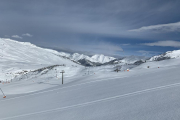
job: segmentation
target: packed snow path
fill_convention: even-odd
[[[49,89],[27,94],[9,95],[6,99],[0,98],[0,120],[37,120],[50,120],[48,119],[57,120],[63,119],[68,120],[121,120],[119,119],[128,120],[144,120],[148,119],[155,120],[172,119],[176,120],[180,119],[180,76],[179,74],[180,66],[174,66],[170,67],[137,70],[133,70],[129,72],[124,72],[115,74],[111,72],[109,76],[103,74],[86,76],[80,77],[75,77],[73,82],[68,83],[63,85],[58,85]]]

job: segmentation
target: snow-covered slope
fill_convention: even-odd
[[[32,70],[34,71],[29,71],[15,78],[24,79],[10,83],[0,84],[0,87],[4,92],[7,98],[3,98],[3,94],[0,90],[0,120],[47,120],[51,119],[56,120],[118,120],[122,119],[125,120],[163,120],[167,119],[180,120],[179,110],[180,112],[180,97],[179,93],[180,89],[180,73],[179,75],[180,67],[180,58],[177,51],[175,52],[168,53],[173,59],[169,59],[161,61],[148,61],[131,69],[128,71],[125,70],[131,66],[127,65],[123,65],[124,68],[118,73],[113,71],[115,65],[110,65],[83,69],[78,65],[67,59],[59,57],[61,53],[52,50],[40,48],[28,43],[23,43],[17,42],[7,39],[0,39],[1,51],[0,69],[1,73],[10,73],[9,71],[14,72],[20,70]],[[64,85],[61,84],[61,75],[60,71],[63,69],[66,71],[64,75]],[[123,60],[127,63],[132,63],[138,59],[131,58]],[[79,56],[80,59],[86,56]],[[68,77],[68,73],[73,76]],[[61,64],[67,64],[65,66]]]
[[[151,57],[149,60],[150,61],[158,61],[167,59],[176,58],[180,57],[180,50],[175,50],[173,51],[169,51],[163,54]]]
[[[7,61],[16,62],[24,62],[38,64],[60,64],[58,63],[67,64],[75,64],[69,60],[65,60],[65,59],[58,56],[56,55],[60,55],[62,54],[54,50],[46,49],[41,48],[34,45],[30,43],[23,42],[19,42],[9,39],[5,39],[1,38],[0,41],[0,47],[1,51],[0,52],[1,62]]]
[[[0,81],[3,81],[11,79],[16,75],[18,75],[18,73],[22,73],[23,71],[27,71],[27,72],[41,68],[53,65],[65,65],[66,67],[77,66],[79,66],[76,68],[80,68],[81,66],[71,61],[71,60],[60,57],[61,53],[58,52],[54,50],[46,49],[41,48],[34,45],[30,43],[24,42],[20,42],[9,39],[0,38]]]
[[[74,76],[71,78],[65,78],[64,84],[62,85],[60,79],[38,79],[38,81],[17,81],[16,83],[6,84],[0,84],[0,86],[6,95],[6,98],[2,98],[4,94],[0,93],[0,119],[3,120],[50,120],[48,119],[57,120],[130,120],[180,120],[179,110],[180,112],[180,91],[180,73],[179,75],[180,67],[180,58],[175,59],[170,59],[162,61],[157,61],[147,62],[132,69],[129,72],[125,71],[118,72],[107,71],[101,72],[93,71],[95,74],[80,76]],[[47,90],[47,86],[52,86]],[[150,69],[146,67],[150,65]],[[41,89],[41,91],[35,91]]]

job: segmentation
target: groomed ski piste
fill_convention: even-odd
[[[46,50],[32,45],[25,45],[22,43],[5,39],[1,39],[1,44],[7,45],[2,49],[1,55],[4,57],[0,60],[1,80],[0,86],[7,98],[3,98],[3,94],[0,92],[0,120],[166,120],[179,120],[180,118],[180,57],[159,61],[149,61],[138,66],[133,67],[128,71],[124,70],[131,66],[124,66],[120,72],[114,72],[114,66],[110,65],[97,67],[86,68],[68,59],[59,56],[57,51]],[[61,71],[64,70],[64,84],[61,83]]]

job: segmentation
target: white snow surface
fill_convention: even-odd
[[[0,67],[2,75],[3,71],[14,73],[19,70],[36,70],[34,71],[29,71],[14,78],[12,83],[0,83],[0,86],[7,98],[3,98],[4,95],[0,92],[0,120],[77,120],[152,120],[179,120],[180,118],[180,75],[179,73],[180,69],[180,58],[171,59],[160,61],[155,61],[147,62],[133,68],[128,71],[113,72],[115,66],[111,65],[85,68],[67,59],[62,58],[58,56],[61,53],[40,48],[28,43],[20,43],[5,39],[0,39],[1,43],[2,57]],[[65,70],[64,77],[64,85],[62,83],[60,70]],[[131,67],[127,65],[123,65],[124,69]],[[66,66],[61,66],[61,64],[66,64]],[[52,66],[57,64],[60,66]],[[147,66],[151,66],[148,69]]]
[[[180,94],[180,77],[179,73],[180,67],[180,58],[170,59],[162,61],[157,61],[147,62],[129,70],[129,72],[125,71],[117,73],[107,69],[104,71],[99,71],[98,67],[91,67],[79,72],[74,76],[70,77],[64,77],[64,85],[61,84],[61,73],[58,78],[53,77],[49,78],[45,75],[39,76],[33,79],[17,81],[7,84],[0,84],[0,88],[5,92],[7,98],[2,98],[3,94],[0,94],[0,120],[47,120],[51,119],[56,120],[105,120],[154,120],[162,120],[167,119],[180,120]],[[89,75],[87,71],[92,71]],[[150,69],[146,67],[150,65]]]
[[[161,57],[175,58],[176,58],[180,57],[180,50],[175,50],[173,51],[169,51],[163,54],[151,57],[149,61],[154,61]]]
[[[60,56],[62,54],[54,50],[46,49],[38,47],[30,43],[24,42],[19,42],[14,40],[2,38],[0,38],[0,81],[8,81],[12,79],[16,76],[41,68],[50,66],[55,65],[66,65],[66,67],[62,69],[65,69],[63,70],[69,69],[73,66],[77,66],[75,71],[75,68],[74,71],[75,72],[83,68],[81,66],[75,63],[68,59],[66,59]]]

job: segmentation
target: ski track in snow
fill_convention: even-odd
[[[113,77],[106,79],[105,78],[98,80],[87,82],[82,83],[68,86],[60,88],[58,88],[50,90],[42,91],[43,92],[32,93],[25,95],[20,96],[11,98],[4,100],[0,100],[1,101],[6,101],[20,98],[34,95],[41,94],[54,91],[58,90],[65,89],[78,86],[89,84],[99,82],[113,80],[118,80],[122,78],[132,77],[132,76],[122,76],[124,77]],[[141,75],[133,75],[133,78],[134,77],[143,76]],[[152,72],[150,73],[154,73],[156,72]],[[142,74],[144,75],[146,74]],[[36,92],[35,90],[34,92]]]
[[[179,87],[180,85],[180,83],[173,83],[175,84],[171,84],[163,86],[156,87],[147,89],[134,92],[124,94],[111,97],[101,99],[88,102],[78,104],[74,105],[67,106],[53,109],[42,111],[31,113],[24,114],[10,117],[2,118],[0,119],[3,120],[4,120],[16,118],[28,116],[39,114],[54,112],[58,111],[62,111],[68,109],[81,107],[90,105],[95,104],[100,102],[104,102],[108,101],[122,98],[129,97],[142,94],[155,91],[162,90],[175,87]]]
[[[82,83],[73,85],[60,88],[49,90],[36,93],[29,94],[20,96],[19,97],[15,97],[4,100],[0,100],[1,101],[6,101],[16,99],[23,97],[34,95],[41,94],[54,91],[68,88],[79,86],[87,84],[95,83],[98,82],[112,80],[119,80],[115,78],[125,78],[129,76],[124,76],[126,77],[114,77],[110,79],[104,79],[93,81]]]
[[[176,59],[171,59],[160,61],[148,61],[138,66],[124,66],[122,70],[131,69],[130,72],[125,72],[113,73],[115,65],[110,65],[99,67],[95,67],[85,69],[84,67],[73,62],[72,61],[60,56],[63,54],[68,57],[70,54],[60,53],[54,50],[46,49],[35,46],[29,43],[18,42],[10,39],[0,39],[1,58],[0,72],[1,70],[0,81],[12,79],[16,73],[20,73],[24,71],[38,70],[47,67],[64,64],[65,66],[56,67],[56,70],[52,69],[41,71],[37,74],[33,74],[23,75],[14,80],[11,84],[2,85],[6,95],[6,92],[11,94],[7,94],[7,98],[1,98],[1,109],[0,120],[15,119],[22,119],[26,118],[31,119],[39,119],[34,116],[40,114],[41,118],[48,113],[55,114],[59,111],[64,120],[69,111],[73,117],[78,117],[88,118],[86,115],[89,114],[89,110],[94,112],[93,106],[103,112],[103,114],[93,114],[90,118],[98,118],[104,120],[104,115],[115,118],[120,117],[127,117],[128,120],[129,116],[134,119],[143,118],[142,120],[150,118],[156,118],[158,115],[158,120],[167,117],[175,118],[179,119],[179,93],[180,83],[179,79],[180,57],[179,59],[180,51],[167,52],[168,56],[173,58],[176,57]],[[57,77],[57,72],[62,70],[66,71],[65,77],[68,76],[65,80],[65,84],[61,85],[60,80],[56,81],[55,77]],[[112,108],[113,114],[108,111],[104,110],[104,104],[111,103],[106,106]],[[125,106],[124,110],[120,111],[117,107],[121,103]],[[56,92],[64,95],[63,99],[55,94],[50,94]],[[130,105],[126,108],[126,104],[122,101],[130,101]],[[127,59],[123,62],[131,62],[135,58],[131,59]],[[103,61],[103,56],[100,57],[96,56],[99,60]],[[134,107],[132,106],[134,102],[138,102]],[[22,81],[13,82],[21,78]],[[83,75],[90,72],[94,74]],[[32,106],[28,103],[35,102]],[[82,113],[82,115],[77,115],[76,113]],[[60,101],[66,104],[57,103]],[[82,58],[85,56],[81,55],[79,56]],[[146,68],[150,65],[150,69]],[[160,99],[158,99],[158,95],[160,95]],[[52,98],[45,99],[50,96]],[[154,99],[153,101],[147,97]],[[55,115],[55,119],[59,119]],[[11,75],[6,73],[13,73]],[[27,82],[22,80],[28,80]],[[110,82],[112,84],[108,86]],[[150,102],[149,106],[147,102]],[[168,93],[170,93],[168,98]],[[78,94],[83,94],[79,96]],[[57,100],[54,98],[57,97]],[[62,116],[65,115],[65,118]]]

